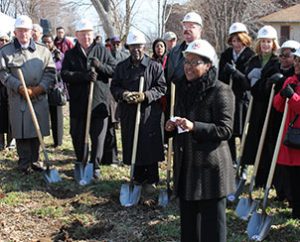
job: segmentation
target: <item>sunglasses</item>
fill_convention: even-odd
[[[0,42],[8,42],[9,40],[1,38],[0,37]]]

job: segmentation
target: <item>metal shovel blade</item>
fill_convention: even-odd
[[[233,202],[237,201],[237,200],[241,194],[244,188],[246,181],[247,180],[242,178],[238,180],[237,181],[236,189],[235,193],[230,194],[227,196],[227,200],[231,202]]]
[[[93,178],[93,174],[94,170],[93,168],[93,164],[89,162],[87,163],[85,164],[87,165],[82,164],[82,162],[76,162],[75,165],[74,175],[75,179],[79,184],[83,186],[86,185],[90,184]]]
[[[267,215],[268,214],[263,214],[255,212],[252,216],[249,222],[247,227],[247,231],[249,238],[250,239],[256,241],[262,241],[265,239],[269,232],[271,227],[272,221],[272,217]]]
[[[168,190],[164,189],[166,190],[161,190],[159,194],[158,200],[158,204],[159,206],[166,207],[169,202],[169,195]]]
[[[46,182],[47,183],[56,183],[62,181],[61,177],[60,177],[58,172],[57,170],[53,168],[51,170],[50,168],[43,171],[43,175],[44,179]]]
[[[120,196],[119,199],[122,206],[128,207],[133,206],[138,204],[141,194],[142,187],[141,185],[123,184],[122,184],[120,192]]]
[[[257,208],[259,204],[257,200],[253,200],[248,198],[241,198],[239,201],[237,206],[235,212],[240,219],[247,221],[253,212],[256,211]]]

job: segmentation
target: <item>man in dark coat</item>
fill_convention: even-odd
[[[136,162],[134,173],[134,180],[139,183],[145,183],[154,188],[154,184],[159,181],[158,166],[158,161],[164,160],[163,146],[163,142],[161,130],[161,119],[162,109],[159,100],[166,92],[166,85],[163,71],[161,65],[153,61],[147,56],[144,53],[146,41],[144,35],[139,32],[130,32],[127,38],[127,42],[131,56],[118,65],[111,84],[111,91],[115,99],[120,102],[120,114],[123,150],[123,162],[126,164],[131,164],[131,160],[135,122],[137,103],[141,103],[141,118],[138,139]],[[138,92],[139,88],[139,81],[141,76],[144,76],[145,83],[143,92]]]
[[[108,114],[107,105],[107,96],[109,91],[108,78],[112,76],[116,63],[114,59],[104,46],[93,43],[93,25],[87,20],[81,20],[76,27],[76,36],[78,41],[74,48],[66,52],[62,67],[61,74],[63,81],[67,83],[70,99],[70,131],[77,160],[81,162],[83,158],[84,138],[86,123],[86,115],[90,82],[95,82],[93,100],[90,131],[91,141],[91,160],[94,165],[94,179],[100,179],[100,169],[99,165],[103,155],[103,149],[107,125],[107,118]],[[88,67],[89,63],[96,67],[96,72],[91,71]]]

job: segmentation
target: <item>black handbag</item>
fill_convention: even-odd
[[[289,147],[290,148],[296,149],[300,149],[300,128],[293,128],[294,124],[298,118],[299,114],[297,114],[294,119],[290,122],[288,129],[283,142],[285,146]]]
[[[49,90],[48,95],[48,102],[50,106],[64,106],[67,102],[67,97],[65,92],[64,89],[63,85],[56,84],[54,87]]]

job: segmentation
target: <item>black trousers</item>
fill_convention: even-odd
[[[53,106],[49,105],[50,118],[51,122],[51,127],[54,145],[54,146],[58,146],[62,145],[63,135],[63,107],[61,106]]]
[[[91,155],[90,159],[94,165],[94,169],[99,169],[101,160],[103,156],[105,138],[107,129],[108,122],[108,118],[101,118],[95,117],[91,119],[90,131],[89,131],[91,142]],[[84,140],[86,125],[86,120],[82,118],[71,118],[70,121],[71,131],[70,131],[74,149],[77,161],[83,161],[84,144]]]
[[[217,199],[194,201],[188,201],[180,198],[180,205],[181,227],[181,242],[226,242],[226,198],[220,198],[222,199]]]
[[[291,200],[292,210],[292,214],[294,218],[300,219],[300,194],[299,190],[300,178],[300,166],[286,166],[287,168],[288,176],[290,184]]]
[[[39,148],[40,144],[38,138],[31,138],[29,139],[16,139],[16,143],[17,151],[19,158],[18,165],[19,169],[24,170],[25,170],[31,167],[32,163],[34,163],[38,161],[39,155]]]
[[[158,162],[155,162],[155,163],[148,165],[138,165],[140,166],[135,165],[134,172],[134,181],[141,183],[155,184],[159,182],[159,177]]]
[[[107,164],[118,163],[118,155],[116,139],[116,132],[110,117],[108,117],[108,125],[105,139],[104,148],[104,153],[102,159],[102,164]]]

